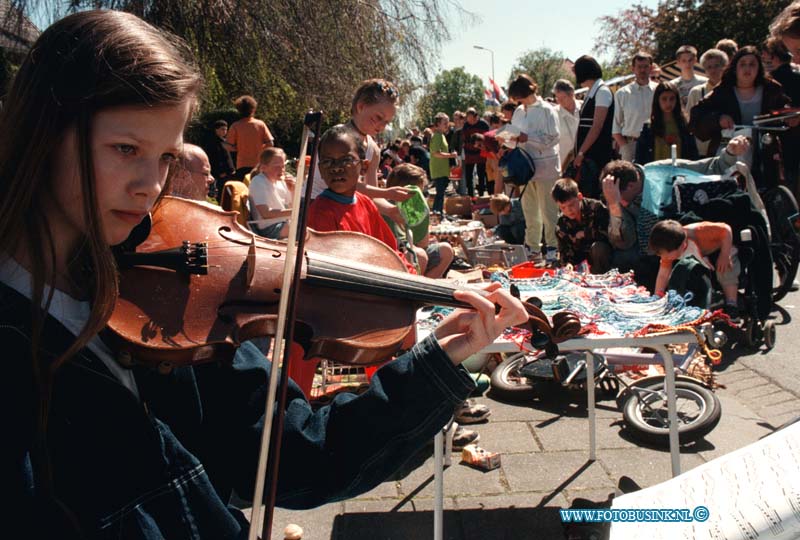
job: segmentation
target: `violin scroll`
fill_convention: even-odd
[[[581,331],[581,322],[576,314],[568,311],[557,312],[552,317],[552,322],[540,307],[542,301],[534,302],[530,300],[522,302],[529,316],[528,328],[531,332],[531,338],[530,342],[533,347],[540,350],[545,350],[547,356],[553,358],[559,354],[557,344],[568,340],[578,335]]]

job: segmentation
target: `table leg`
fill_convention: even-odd
[[[443,429],[438,432],[435,436],[434,443],[434,480],[435,486],[434,529],[434,540],[443,540],[443,470],[444,466],[443,461],[444,446],[445,442]]]
[[[672,472],[673,477],[680,475],[680,458],[676,402],[674,362],[671,354],[665,346],[661,345],[651,347],[662,355],[665,373],[665,383],[667,399],[669,427],[669,437]]]
[[[587,375],[586,380],[588,408],[589,434],[590,451],[589,456],[590,461],[596,461],[596,431],[595,408],[594,362],[591,351],[587,350],[585,356]]]

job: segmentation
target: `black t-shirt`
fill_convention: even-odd
[[[211,170],[211,174],[217,179],[231,175],[235,170],[233,161],[231,155],[224,145],[222,140],[213,132],[207,139],[204,148],[209,159]]]

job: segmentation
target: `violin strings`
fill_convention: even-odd
[[[401,298],[407,298],[410,291],[391,287],[374,285],[368,288],[361,287],[353,282],[334,279],[320,278],[314,278],[320,285],[324,285],[328,282],[341,283],[354,286],[345,288],[356,291],[379,296]],[[443,297],[437,294],[427,294],[417,293],[412,298],[425,303],[451,305],[463,305],[463,303],[456,301],[450,296]],[[343,288],[340,284],[337,288]]]
[[[419,282],[425,277],[411,274],[401,274],[393,275],[386,272],[392,272],[378,267],[371,267],[372,273],[366,277],[382,277],[390,280],[389,284],[397,286],[399,290],[414,292],[421,294],[425,293],[440,296],[447,296],[452,294],[457,288],[443,284],[427,282]],[[338,281],[343,283],[352,281],[352,273],[364,273],[363,269],[352,267],[338,261],[334,263],[325,265],[326,270],[331,277],[336,277]],[[227,255],[214,254],[214,258],[224,258],[241,257],[240,253]],[[207,265],[204,267],[220,267],[220,265]],[[245,247],[243,246],[226,246],[230,248]]]
[[[345,262],[337,260],[333,260],[323,257],[313,257],[310,262],[311,267],[318,267],[342,272],[347,271],[370,278],[378,277],[393,280],[407,286],[410,283],[420,286],[426,286],[430,287],[434,290],[443,290],[449,288],[437,282],[425,277],[366,264],[359,266],[351,266]],[[367,275],[366,272],[372,272]]]
[[[483,290],[473,287],[465,287],[462,283],[458,285],[429,278],[369,265],[370,270],[375,274],[366,277],[371,278],[378,276],[393,280],[395,284],[399,284],[401,290],[416,292],[420,294],[424,293],[437,296],[437,298],[445,298],[450,302],[454,302],[453,293],[458,290],[468,289],[485,295]],[[316,256],[309,262],[309,272],[315,268],[315,263],[323,262],[331,266],[325,266],[329,271],[336,270],[346,278],[344,282],[352,280],[351,274],[344,273],[343,268],[353,273],[362,273],[366,270],[362,268],[350,266],[340,261],[323,256]],[[457,301],[460,305],[464,303]]]
[[[324,278],[341,283],[346,283],[356,285],[362,285],[372,289],[390,290],[398,292],[416,292],[420,294],[430,294],[438,297],[443,296],[449,296],[452,291],[428,287],[420,287],[412,282],[406,283],[399,283],[392,281],[386,283],[368,282],[354,280],[352,275],[339,270],[327,270],[325,274],[321,275],[314,273],[311,277],[318,278]]]
[[[340,283],[349,283],[355,286],[365,286],[375,291],[401,293],[413,293],[419,296],[426,296],[433,300],[445,300],[453,303],[452,293],[461,288],[424,277],[392,270],[372,265],[367,269],[350,266],[337,259],[316,255],[310,265],[310,270],[316,262],[318,268],[324,268],[327,275],[325,280]],[[241,253],[221,254],[221,250],[236,250],[249,249],[251,244],[242,239],[240,244],[231,245],[229,240],[219,240],[194,243],[204,243],[207,252],[215,258],[225,258],[242,257]],[[280,252],[280,246],[268,246],[255,244],[258,249],[267,251]],[[372,280],[383,277],[388,283],[379,285]],[[217,264],[209,264],[200,266],[206,268],[222,268]],[[368,278],[367,282],[354,280],[353,275],[358,275],[363,278]],[[323,276],[313,276],[319,279]]]
[[[329,280],[356,285],[366,286],[375,290],[390,291],[398,293],[409,292],[414,292],[420,295],[429,295],[439,299],[445,299],[451,302],[453,301],[452,293],[457,289],[438,284],[426,283],[417,281],[419,277],[410,279],[408,274],[403,275],[379,274],[371,273],[367,275],[366,270],[344,266],[326,264],[320,261],[312,260],[309,265],[309,277],[327,277]],[[379,277],[388,279],[388,283],[380,284],[370,280],[374,280]],[[354,280],[354,275],[367,279],[367,282]],[[325,274],[320,276],[315,272],[321,271]]]

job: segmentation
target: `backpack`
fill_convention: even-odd
[[[522,149],[518,147],[503,155],[499,161],[499,167],[502,174],[504,182],[513,184],[517,186],[525,186],[531,180],[535,174],[536,168],[532,156]]]

